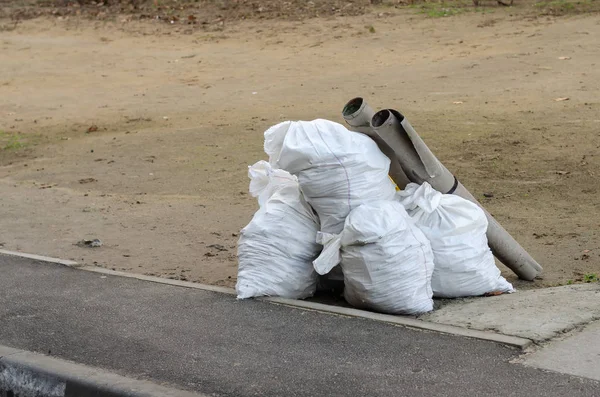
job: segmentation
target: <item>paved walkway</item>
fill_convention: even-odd
[[[98,274],[31,260],[0,255],[0,345],[33,351],[108,370],[124,376],[172,385],[177,388],[218,396],[526,396],[600,396],[600,385],[594,381],[509,363],[521,353],[494,343],[408,329],[384,323],[292,308],[259,301],[237,301],[229,295]]]
[[[577,328],[581,328],[600,319],[600,282],[585,284],[569,285],[557,287],[519,291],[513,294],[505,294],[493,297],[446,300],[442,308],[421,317],[425,321],[473,329],[494,331],[504,334],[528,339],[540,343],[560,337],[564,337],[565,333]]]

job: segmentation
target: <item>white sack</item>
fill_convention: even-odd
[[[322,248],[315,241],[319,226],[318,219],[302,195],[296,177],[283,170],[273,170],[267,162],[260,161],[249,168],[250,191],[253,196],[258,198],[260,207],[249,224],[242,230],[238,245],[238,258],[239,264],[236,291],[239,299],[261,296],[278,296],[296,299],[301,299],[314,295],[317,283],[317,275],[311,263],[317,256]]]
[[[433,254],[429,243],[423,233],[418,229],[401,204],[395,201],[378,201],[362,205],[352,210],[347,218],[342,232],[338,235],[319,233],[316,239],[324,245],[323,253],[312,263],[319,274],[324,274],[340,262],[343,271],[345,287],[344,293],[346,301],[356,307],[369,309],[392,314],[419,314],[433,310],[432,290],[430,285],[433,269]]]
[[[265,132],[265,151],[270,157],[269,161],[274,168],[280,168],[298,176],[300,186],[308,202],[318,214],[321,224],[321,231],[328,233],[341,233],[345,219],[352,209],[362,204],[376,200],[392,200],[395,193],[395,185],[388,176],[390,161],[380,150],[373,140],[362,134],[350,131],[340,124],[322,119],[311,121],[284,122],[272,127]]]
[[[483,210],[474,203],[455,195],[439,193],[426,182],[421,185],[411,183],[404,190],[397,193],[398,197],[418,226],[430,240],[434,255],[435,266],[432,281],[434,296],[444,298],[451,298],[482,295],[495,292],[514,292],[512,285],[505,280],[496,266],[486,236],[488,222]]]

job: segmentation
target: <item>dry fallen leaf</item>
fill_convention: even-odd
[[[492,291],[490,292],[486,293],[483,295],[488,297],[491,296],[498,296],[503,294],[503,292],[501,291]]]
[[[565,101],[571,99],[568,97],[562,97],[558,98],[553,99],[558,102],[561,101]]]
[[[572,58],[568,56],[567,56],[562,56],[557,59],[562,60],[568,60]]]
[[[90,126],[87,130],[87,133],[89,133],[93,132],[98,131],[98,127],[95,125]]]

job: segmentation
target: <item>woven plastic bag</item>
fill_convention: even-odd
[[[316,258],[321,250],[321,246],[314,241],[319,228],[319,222],[311,207],[307,204],[299,188],[296,177],[283,170],[274,170],[266,161],[260,161],[249,168],[250,191],[253,196],[258,198],[260,208],[246,227],[242,229],[238,244],[238,259],[239,263],[236,290],[239,299],[261,296],[277,296],[295,299],[301,299],[314,295],[317,283],[317,275],[311,263]]]
[[[311,121],[283,122],[272,127],[265,132],[265,151],[269,156],[269,161],[273,167],[283,169],[298,177],[300,187],[309,203],[318,214],[321,224],[321,231],[327,233],[340,233],[344,225],[344,221],[352,209],[362,204],[377,200],[392,200],[395,193],[395,185],[388,176],[390,161],[380,150],[375,142],[365,135],[348,130],[340,124],[328,120],[318,119]]]
[[[356,307],[392,314],[420,314],[433,310],[432,290],[430,284],[433,271],[433,255],[428,240],[416,226],[401,204],[395,201],[377,201],[359,206],[350,213],[340,234],[319,233],[316,240],[324,245],[323,253],[312,263],[319,274],[325,274],[340,262],[343,271],[345,284],[344,295],[347,302]]]
[[[513,286],[501,276],[500,270],[496,267],[493,255],[488,245],[486,234],[488,222],[483,210],[474,203],[455,195],[439,193],[426,182],[421,185],[411,183],[402,191],[398,192],[397,196],[417,225],[430,240],[434,255],[435,266],[432,279],[432,287],[435,297],[452,298],[509,292],[514,292]]]

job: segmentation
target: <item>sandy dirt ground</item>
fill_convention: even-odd
[[[600,97],[600,23],[597,16],[529,17],[503,9],[433,19],[409,9],[372,10],[363,15],[309,19],[304,21],[248,20],[229,25],[221,31],[210,32],[148,21],[94,21],[72,18],[31,19],[0,33],[0,247],[75,260],[79,263],[172,278],[232,286],[236,275],[236,243],[240,229],[249,221],[258,204],[248,194],[247,166],[262,158],[262,132],[269,126],[286,119],[326,118],[341,122],[341,107],[354,96],[364,96],[373,107],[394,107],[402,111],[441,159],[545,268],[543,277],[533,283],[517,282],[519,288],[582,282],[592,274],[600,274],[600,200]],[[98,238],[105,244],[99,248],[77,247],[78,240]],[[516,280],[507,269],[502,269],[511,282]]]

